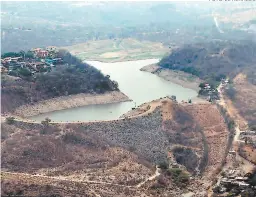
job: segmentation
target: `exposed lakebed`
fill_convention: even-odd
[[[156,63],[160,60],[156,59],[146,59],[148,60],[129,61],[125,62],[109,63],[104,63],[96,61],[86,61],[91,65],[97,68],[102,71],[106,75],[110,75],[110,78],[118,82],[120,91],[127,95],[132,101],[108,104],[92,105],[68,109],[46,113],[35,116],[29,118],[35,120],[42,120],[48,117],[54,121],[82,121],[103,120],[107,120],[116,119],[128,111],[133,107],[137,106],[143,103],[151,101],[158,98],[163,97],[170,95],[175,95],[178,101],[191,99],[197,97],[197,92],[191,89],[185,88],[181,86],[161,78],[148,72],[140,71],[140,68],[150,64]]]

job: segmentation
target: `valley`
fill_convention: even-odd
[[[109,63],[105,63],[97,61],[85,61],[89,64],[100,70],[105,75],[110,77],[110,79],[117,82],[120,91],[127,96],[131,100],[124,100],[120,99],[119,101],[128,101],[126,102],[119,102],[100,105],[88,105],[47,113],[43,113],[39,115],[30,117],[31,119],[39,121],[44,120],[47,116],[54,121],[81,121],[104,120],[116,119],[131,109],[144,103],[170,95],[175,94],[178,101],[188,101],[189,99],[196,100],[197,95],[196,91],[165,80],[154,75],[140,70],[140,68],[146,65],[158,62],[158,59],[147,59],[143,60]],[[117,98],[119,94],[115,94],[115,98]],[[94,94],[95,100],[97,100],[97,96]]]
[[[227,73],[232,79],[232,83],[226,83],[231,79],[221,79],[220,84],[216,89],[220,99],[208,101],[203,97],[197,98],[197,92],[206,81],[213,78],[199,77],[181,70],[172,70],[168,68],[162,68],[157,59],[110,63],[91,61],[84,63],[75,59],[78,63],[93,67],[111,85],[112,91],[100,91],[96,85],[94,93],[83,93],[64,96],[51,97],[51,92],[46,92],[49,99],[44,99],[31,103],[24,99],[25,104],[19,104],[15,107],[7,106],[1,125],[2,130],[1,143],[2,165],[1,180],[2,188],[5,195],[16,194],[37,196],[41,193],[49,195],[71,196],[75,194],[82,196],[116,196],[120,194],[127,196],[159,196],[169,195],[174,196],[191,195],[200,196],[213,195],[222,191],[218,188],[228,187],[224,184],[231,168],[236,170],[235,176],[244,176],[254,170],[253,140],[245,145],[240,132],[248,128],[247,119],[243,118],[236,103],[240,100],[233,100],[228,91],[231,86],[237,87],[245,82],[246,77],[236,72]],[[18,77],[9,79],[7,75],[4,86],[8,91],[3,93],[10,98],[8,88],[16,87]],[[249,71],[252,67],[245,67],[244,73]],[[59,116],[66,119],[53,118]],[[22,81],[25,85],[30,82]],[[231,154],[235,150],[235,157]],[[56,66],[61,72],[61,67]],[[29,89],[32,94],[34,89]],[[248,80],[252,79],[250,74]],[[248,105],[247,101],[244,106]]]
[[[1,164],[1,196],[66,197],[202,197],[256,197],[256,55],[255,2],[216,1],[202,2],[66,2],[46,2],[1,2]]]

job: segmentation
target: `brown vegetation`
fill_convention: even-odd
[[[129,118],[111,121],[90,123],[73,123],[59,124],[50,122],[46,125],[34,123],[16,121],[11,125],[2,122],[2,129],[5,136],[2,140],[2,168],[12,174],[5,174],[2,183],[5,192],[16,192],[20,189],[25,194],[31,194],[37,190],[44,194],[48,194],[45,190],[46,185],[56,185],[48,191],[57,194],[69,196],[75,188],[79,195],[81,190],[74,185],[80,185],[88,191],[94,191],[100,195],[115,196],[118,192],[127,196],[133,196],[139,194],[158,196],[165,194],[175,196],[180,196],[183,190],[183,186],[196,188],[200,191],[205,191],[205,187],[199,187],[201,180],[196,178],[193,182],[188,182],[189,174],[173,170],[147,182],[140,189],[135,186],[144,181],[154,173],[154,165],[169,161],[167,157],[170,146],[179,145],[185,147],[172,150],[177,162],[185,166],[184,168],[193,173],[200,163],[204,167],[199,169],[207,182],[214,178],[209,175],[220,165],[218,161],[223,157],[223,148],[227,139],[226,128],[222,117],[214,105],[208,104],[203,105],[179,104],[164,98],[165,102],[159,101],[159,106],[149,114],[140,115]],[[37,183],[31,180],[38,180],[40,177],[41,181]],[[148,191],[144,191],[145,187],[149,187]],[[89,192],[85,195],[95,195]],[[21,181],[20,176],[26,180]],[[206,144],[210,149],[205,149]],[[201,134],[205,136],[204,141]]]
[[[256,152],[255,148],[251,145],[249,145],[241,144],[239,147],[238,151],[239,151],[240,156],[242,156],[242,157],[256,165]]]
[[[235,98],[233,100],[234,105],[238,110],[242,117],[248,122],[248,126],[251,127],[255,125],[256,125],[256,85],[255,81],[252,81],[256,79],[255,71],[250,72],[252,73],[246,73],[248,74],[241,73],[235,77],[234,81],[234,85],[236,92]]]

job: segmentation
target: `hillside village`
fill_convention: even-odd
[[[35,75],[35,73],[45,73],[51,71],[52,67],[57,66],[55,65],[63,63],[62,57],[61,59],[58,54],[59,50],[54,46],[49,46],[44,49],[40,48],[35,48],[28,51],[29,52],[22,51],[18,53],[12,52],[6,53],[1,56],[1,74],[7,74],[13,76],[15,76],[26,77]]]
[[[215,100],[219,100],[220,98],[220,96],[216,86],[210,84],[206,82],[204,82],[199,85],[199,87],[200,89],[198,93],[201,97],[205,98],[207,101],[211,102]],[[219,83],[219,85],[222,85],[222,87],[228,88],[229,83],[230,83],[228,79],[223,78]]]

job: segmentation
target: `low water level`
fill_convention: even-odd
[[[185,88],[179,85],[172,83],[161,78],[153,74],[146,72],[140,71],[140,68],[150,64],[157,63],[159,59],[150,59],[146,60],[130,61],[125,62],[111,63],[104,63],[96,61],[88,61],[89,64],[97,68],[102,71],[106,75],[110,75],[110,78],[118,82],[120,91],[127,95],[131,99],[134,101],[130,102],[126,102],[110,104],[94,105],[87,106],[63,110],[43,114],[30,118],[36,120],[42,120],[48,117],[54,121],[79,121],[102,120],[106,120],[117,119],[123,114],[130,110],[136,104],[137,106],[143,103],[169,95],[176,95],[178,101],[185,100],[196,97],[197,96],[197,92],[193,90]]]

